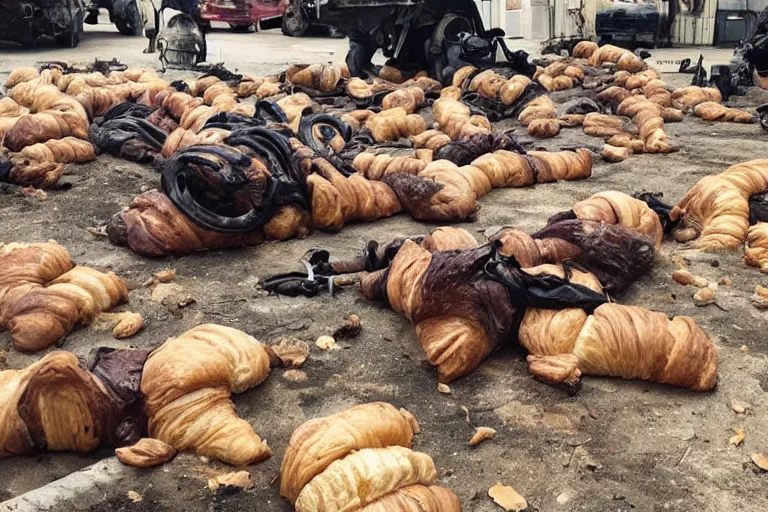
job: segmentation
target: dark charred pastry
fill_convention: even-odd
[[[109,240],[112,243],[119,246],[128,246],[128,236],[126,223],[121,213],[117,213],[109,220],[106,226],[106,232]]]
[[[576,263],[596,276],[607,292],[618,293],[626,289],[636,280],[650,272],[655,261],[655,249],[652,241],[625,228],[616,225],[573,219],[554,223],[531,235],[535,239],[544,240],[550,238],[561,239],[579,248],[579,254],[571,259]]]
[[[768,193],[761,194],[752,195],[749,200],[750,220],[750,225],[753,225],[759,222],[768,222]],[[0,174],[2,168],[0,164]],[[2,177],[0,177],[0,181],[2,181]]]
[[[386,184],[394,191],[405,210],[409,211],[415,217],[421,220],[443,220],[434,218],[435,214],[430,207],[430,203],[435,195],[439,193],[443,190],[444,186],[434,180],[420,176],[405,174],[392,174],[383,178],[382,181]],[[468,218],[472,218],[475,212],[472,212]]]
[[[90,126],[89,135],[91,141],[100,151],[122,158],[141,163],[150,163],[154,161],[161,150],[168,134],[152,124],[145,119],[133,117],[118,117],[99,123],[94,123]]]
[[[142,371],[145,362],[151,351],[135,349],[121,350],[104,347],[97,349],[94,360],[89,367],[89,371],[101,380],[118,402],[119,414],[111,427],[114,433],[114,445],[119,446],[133,445],[146,435],[147,418],[143,406],[140,388]]]
[[[126,101],[118,104],[108,110],[99,122],[104,122],[121,118],[133,118],[146,119],[158,108],[149,106]]]
[[[644,201],[658,216],[665,234],[670,234],[678,224],[680,219],[673,220],[670,215],[673,206],[665,203],[660,199],[664,194],[658,193],[643,192],[643,193],[632,194],[634,198]]]
[[[506,150],[515,152],[521,154],[526,154],[525,150],[519,143],[511,132],[504,132],[499,134],[478,134],[463,138],[449,143],[436,151],[434,157],[435,160],[448,160],[459,166],[469,165],[473,161],[483,155],[489,153],[499,150]]]
[[[279,105],[275,102],[265,100],[261,100],[256,105],[256,109],[254,115],[255,118],[259,118],[279,123],[288,123],[289,121],[287,115]]]
[[[266,121],[257,117],[252,117],[234,113],[226,112],[221,112],[209,118],[204,125],[204,128],[219,128],[231,131],[243,128],[259,126],[264,126]]]

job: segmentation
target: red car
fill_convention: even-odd
[[[261,22],[269,20],[276,20],[282,17],[291,0],[206,0],[202,3],[201,12],[201,21],[209,26],[211,21],[228,23],[236,31],[248,31],[253,26],[257,26]]]

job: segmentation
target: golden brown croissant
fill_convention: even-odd
[[[286,80],[293,85],[315,90],[321,93],[329,93],[335,91],[342,78],[350,79],[349,70],[345,64],[314,64],[312,65],[294,65],[289,67],[286,71]]]
[[[637,307],[605,303],[588,316],[583,310],[527,310],[520,327],[519,338],[521,343],[534,357],[528,360],[534,363],[542,361],[538,358],[573,354],[578,369],[583,374],[646,380],[702,391],[713,389],[717,381],[717,365],[715,349],[705,332],[689,317],[678,316],[671,320],[664,314]],[[551,384],[573,373],[558,371],[558,376],[546,371],[534,375]],[[529,370],[541,372],[542,366],[529,365]],[[594,288],[596,284],[582,280],[579,284]]]
[[[611,137],[615,135],[627,132],[632,129],[628,122],[629,120],[623,117],[613,115],[609,115],[593,112],[586,115],[582,126],[585,134],[597,137]]]
[[[410,448],[414,434],[419,432],[418,425],[412,415],[407,411],[382,402],[377,402],[357,406],[333,415],[308,421],[299,427],[293,432],[280,469],[280,495],[294,503],[305,486],[319,474],[326,470],[331,463],[359,450],[370,448],[385,448],[391,446]]]
[[[314,103],[312,99],[305,93],[295,93],[279,100],[277,103],[282,109],[286,115],[289,124],[294,132],[298,132],[298,129],[302,116],[306,110],[311,108]]]
[[[709,101],[696,105],[693,112],[696,116],[708,121],[717,121],[741,123],[753,123],[757,120],[752,113],[739,109],[727,107],[715,102]]]
[[[203,105],[202,105],[186,110],[181,117],[179,122],[179,126],[184,129],[189,130],[195,133],[199,133],[204,127],[208,120],[220,112],[220,108]]]
[[[387,65],[382,66],[379,72],[379,78],[391,82],[395,84],[401,84],[404,80],[403,74],[400,70],[393,66]]]
[[[671,93],[667,89],[666,83],[659,79],[651,79],[643,86],[643,95],[648,98],[652,102],[664,107],[668,107],[671,105],[672,99]]]
[[[54,241],[44,243],[13,243],[0,245],[0,305],[4,306],[0,310],[4,313],[10,305],[3,302],[5,294],[10,288],[28,284],[43,285],[57,278],[74,267],[69,254],[65,249]]]
[[[573,127],[582,126],[585,118],[585,114],[564,114],[557,118],[561,127]]]
[[[596,42],[589,41],[581,41],[575,45],[571,55],[575,58],[589,59],[599,48]]]
[[[67,164],[70,163],[85,163],[95,160],[96,156],[94,148],[90,142],[72,137],[68,137],[61,139],[52,139],[45,142],[24,147],[18,154],[19,157],[38,162],[51,162]]]
[[[32,67],[22,67],[13,69],[7,79],[4,85],[6,89],[11,89],[20,83],[33,80],[39,77],[39,73],[37,69]]]
[[[527,129],[528,134],[540,138],[549,138],[554,137],[560,133],[561,122],[559,119],[551,118],[546,119],[535,119],[529,122]]]
[[[685,112],[699,104],[710,101],[717,103],[722,103],[722,96],[719,90],[713,87],[708,87],[704,88],[696,86],[683,87],[672,92],[672,106]]]
[[[355,510],[366,506],[401,488],[417,484],[428,485],[436,482],[437,474],[433,461],[428,455],[397,446],[392,447],[360,450],[332,463],[326,470],[304,487],[295,504],[297,512],[309,512],[323,510]]]
[[[441,130],[453,140],[455,140],[477,134],[486,134],[491,132],[490,122],[483,116],[472,116],[469,107],[460,101],[442,97],[434,103],[433,108],[434,118]]]
[[[447,489],[431,485],[436,479],[435,465],[429,456],[409,450],[413,435],[420,431],[415,419],[408,411],[381,402],[361,405],[328,417],[311,420],[302,425],[293,433],[280,472],[280,492],[301,512],[329,510],[360,510],[368,512],[398,511],[409,512],[460,512],[461,508],[459,498]]]
[[[626,147],[619,147],[610,145],[606,143],[603,146],[600,154],[604,161],[609,162],[615,163],[624,161],[633,153],[631,149]]]
[[[516,75],[508,79],[496,73],[492,70],[486,70],[476,75],[471,81],[468,87],[468,91],[476,91],[483,96],[498,101],[507,105],[511,105],[519,99],[531,81],[526,75]],[[454,74],[454,82],[458,77]],[[462,77],[459,75],[458,80]]]
[[[42,189],[52,187],[59,181],[64,171],[64,165],[56,162],[29,160],[19,157],[14,157],[12,160],[13,165],[8,176],[9,182],[23,186],[30,186]]]
[[[425,101],[425,96],[423,90],[417,87],[408,87],[394,91],[383,98],[382,103],[382,109],[386,110],[401,107],[409,114],[413,114]]]
[[[589,198],[574,205],[573,210],[577,219],[601,222],[617,225],[646,236],[653,241],[657,250],[661,247],[664,232],[657,214],[645,202],[618,191],[606,191],[595,194]]]
[[[8,306],[0,319],[0,329],[9,329],[14,346],[18,350],[28,352],[41,350],[54,344],[78,326],[90,324],[97,315],[127,301],[128,291],[124,282],[112,273],[104,274],[91,268],[78,266],[62,275],[44,287],[37,285],[25,285],[14,287],[7,291],[3,302]]]
[[[663,108],[657,104],[650,101],[643,96],[632,96],[623,101],[618,108],[618,114],[631,116],[638,129],[639,138],[643,140],[644,144],[644,151],[648,153],[667,153],[676,151],[677,147],[669,138],[664,130],[664,120],[661,114]]]
[[[272,77],[267,78],[258,78],[251,80],[244,80],[238,84],[237,95],[241,98],[245,98],[254,96],[259,100],[280,94],[280,86],[276,78]]]
[[[749,227],[744,254],[744,260],[747,265],[760,268],[763,273],[768,273],[768,223],[763,222],[759,222]]]
[[[368,179],[359,174],[355,174],[347,178],[338,171],[326,159],[318,158],[313,161],[315,172],[307,178],[307,183],[312,199],[312,225],[316,228],[331,231],[339,231],[345,224],[355,221],[371,221],[391,216],[401,211],[402,207],[395,192],[385,183]]]
[[[632,73],[636,73],[643,70],[646,66],[643,60],[628,50],[611,45],[606,45],[595,50],[589,58],[589,64],[596,67],[600,67],[605,63],[611,63],[615,64],[618,70],[627,71]]]
[[[90,88],[74,96],[76,100],[81,103],[88,115],[89,119],[102,116],[112,107],[126,100],[112,91],[102,88]]]
[[[271,450],[246,421],[237,417],[230,397],[232,393],[240,393],[260,384],[269,376],[272,351],[242,331],[218,325],[208,324],[199,326],[166,342],[149,356],[143,368],[140,387],[149,421],[148,431],[151,437],[161,440],[178,450],[190,451],[235,465],[246,465],[266,459],[271,455]]]
[[[619,133],[612,136],[606,142],[612,146],[630,149],[634,153],[640,154],[645,152],[645,142],[629,133]]]
[[[110,403],[111,399],[98,379],[80,367],[76,355],[65,352],[52,352],[23,370],[5,370],[0,373],[0,419],[0,458],[30,453],[38,447],[56,451],[74,451],[87,452],[96,448],[101,442],[109,439],[108,425],[109,417],[114,414]]]
[[[414,114],[408,114],[405,109],[400,107],[385,110],[380,113],[371,115],[366,122],[365,126],[377,142],[394,141],[423,133],[426,129],[426,124],[424,120],[420,115]]]
[[[163,157],[168,158],[176,152],[185,148],[197,145],[203,145],[220,144],[230,135],[230,131],[220,128],[205,128],[198,133],[181,128],[177,128],[167,137],[161,151]]]
[[[524,126],[528,126],[529,123],[535,119],[544,119],[554,117],[555,106],[552,100],[548,96],[544,95],[536,98],[528,103],[518,116],[519,122]]]
[[[223,234],[205,230],[195,224],[176,208],[167,196],[156,190],[151,190],[135,198],[128,209],[115,215],[107,225],[107,232],[112,243],[128,247],[134,252],[142,256],[155,257],[170,255],[186,255],[200,250],[234,248],[250,245],[257,245],[263,241],[263,236],[257,232],[250,233],[243,235]]]
[[[376,155],[369,152],[362,152],[352,161],[352,167],[368,179],[373,180],[381,180],[382,178],[391,174],[398,173],[416,175],[423,171],[428,162],[415,158],[405,157],[395,157],[385,154]]]
[[[86,118],[70,112],[60,112],[51,110],[21,116],[5,134],[4,144],[10,151],[19,151],[27,146],[52,139],[61,139],[70,136],[86,140],[88,139],[88,122]]]
[[[424,149],[435,151],[451,142],[451,138],[444,133],[438,130],[428,130],[420,134],[411,136],[410,139],[415,148]]]
[[[596,99],[601,102],[606,103],[614,103],[617,105],[623,101],[630,96],[631,96],[631,92],[624,88],[614,85],[597,94]]]
[[[115,450],[115,454],[120,462],[127,465],[135,467],[144,468],[154,467],[163,464],[171,459],[176,454],[176,450],[171,446],[159,440],[150,438],[142,438],[135,444],[131,446],[119,448]]]
[[[749,226],[749,197],[768,190],[768,160],[758,159],[734,165],[719,175],[703,177],[669,213],[673,220],[680,219],[680,223],[673,233],[676,240],[680,242],[691,241],[694,248],[706,251],[713,251],[734,249],[742,244],[747,237]]]
[[[393,492],[363,508],[361,512],[389,512],[395,510],[399,512],[461,512],[461,501],[451,490],[435,485],[426,486],[422,485],[412,485]]]
[[[541,74],[537,79],[542,86],[549,92],[553,92],[567,90],[572,88],[578,84],[578,81],[572,77],[567,75],[551,76],[547,74]]]
[[[180,121],[186,111],[191,110],[203,104],[202,98],[197,98],[185,93],[177,91],[172,91],[167,96],[163,96],[160,105],[154,105],[162,108],[172,116],[173,120]]]
[[[30,112],[27,108],[23,107],[17,103],[12,99],[8,97],[0,98],[0,118],[16,118],[28,113]]]

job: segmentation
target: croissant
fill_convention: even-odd
[[[721,174],[702,178],[670,212],[670,217],[681,222],[672,234],[678,242],[691,242],[694,248],[706,251],[713,251],[734,249],[742,244],[747,237],[749,226],[749,198],[753,195],[768,191],[768,160],[758,159],[734,165]]]
[[[92,161],[96,159],[95,151],[92,145],[87,141],[71,137],[67,137],[62,139],[52,139],[45,142],[24,147],[18,154],[19,157],[39,162],[53,162],[66,164],[71,163],[84,163]]]
[[[30,67],[13,68],[4,85],[5,89],[11,89],[20,83],[33,80],[39,77],[39,72],[36,68]]]
[[[645,143],[643,140],[639,139],[628,133],[619,133],[612,136],[607,140],[607,144],[617,147],[625,148],[630,150],[634,153],[640,154],[645,152]]]
[[[636,73],[643,70],[646,66],[643,60],[628,50],[611,45],[606,45],[595,50],[589,58],[589,64],[596,67],[602,66],[605,63],[611,63],[615,64],[618,70],[627,71],[631,73]]]
[[[589,314],[581,309],[548,310],[528,309],[520,325],[519,342],[530,352],[529,369],[536,377],[549,383],[565,383],[582,373],[591,375],[608,376],[655,381],[700,391],[713,389],[717,381],[717,366],[715,350],[707,335],[688,317],[676,317],[671,320],[664,314],[650,311],[643,308],[604,303]],[[571,276],[572,281],[600,292],[600,286],[594,276],[576,271]],[[565,360],[574,366],[568,371],[542,363],[558,358],[563,363],[562,355],[572,354],[575,359]],[[531,274],[542,273],[563,275],[562,269],[550,266],[526,270]]]
[[[521,112],[518,117],[519,122],[524,126],[528,126],[533,119],[544,119],[554,117],[555,107],[553,101],[548,96],[544,95],[545,96],[540,96],[529,102]]]
[[[615,135],[627,132],[633,129],[628,126],[628,119],[618,116],[601,114],[593,112],[586,115],[584,119],[583,126],[584,133],[591,136],[600,137],[611,137]]]
[[[41,189],[53,187],[60,179],[64,171],[64,165],[56,162],[37,161],[24,159],[19,157],[14,157],[12,160],[13,167],[11,168],[7,178],[9,182],[22,186],[30,186]]]
[[[4,145],[11,151],[21,151],[24,147],[53,139],[60,139],[71,136],[81,139],[88,140],[88,122],[86,118],[70,112],[44,111],[33,114],[22,115],[5,134]]]
[[[369,99],[376,93],[384,91],[392,91],[397,89],[397,86],[393,83],[382,80],[375,80],[370,84],[358,77],[353,77],[347,83],[345,89],[348,96],[353,99],[358,100],[365,100]]]
[[[394,91],[385,96],[382,101],[382,109],[387,110],[400,107],[404,109],[407,114],[412,114],[425,102],[425,96],[423,90],[417,87],[409,87]]]
[[[592,161],[590,153],[582,148],[575,152],[546,152],[536,151],[528,153],[528,157],[508,151],[502,150],[484,155],[472,162],[471,166],[478,168],[485,173],[492,187],[520,187],[532,185],[536,183],[549,183],[564,179],[568,180],[581,179],[591,175]]]
[[[166,443],[177,450],[192,451],[199,455],[215,458],[227,463],[240,466],[262,461],[271,455],[271,450],[246,421],[237,417],[230,397],[232,393],[240,393],[260,384],[269,376],[273,351],[242,331],[213,324],[205,324],[167,341],[148,357],[143,369],[140,387],[149,421],[148,429],[150,436]]]
[[[461,508],[459,498],[447,489],[432,485],[437,476],[434,464],[429,456],[410,450],[413,434],[419,432],[419,427],[412,415],[403,409],[398,410],[389,404],[379,402],[361,405],[327,417],[310,420],[294,431],[280,470],[280,494],[289,500],[299,512],[326,510],[362,510],[368,512],[380,512],[392,510],[420,512],[459,512]]]
[[[176,454],[176,450],[171,446],[157,439],[143,438],[133,446],[119,448],[115,450],[115,454],[120,462],[126,465],[142,468],[154,467],[162,464],[170,460]]]
[[[314,102],[306,93],[296,93],[277,101],[278,106],[283,110],[286,115],[289,124],[294,132],[298,132],[298,128],[302,117],[306,110],[311,108]]]
[[[676,151],[677,147],[668,137],[664,129],[664,120],[661,114],[662,108],[658,105],[641,96],[633,96],[625,100],[619,105],[618,110],[619,114],[632,116],[635,123],[638,129],[639,138],[643,140],[644,144],[644,151],[648,153],[667,153]]]
[[[0,387],[2,394],[0,400],[0,416],[3,420],[0,424],[0,458],[30,453],[38,447],[56,451],[74,451],[87,452],[96,448],[100,443],[111,439],[110,424],[115,422],[115,405],[112,398],[98,379],[80,367],[76,356],[66,352],[52,352],[23,370],[5,370],[0,373]]]
[[[237,90],[237,95],[241,98],[245,98],[254,96],[258,99],[262,99],[274,96],[280,93],[280,86],[274,78],[261,78],[248,81],[247,79],[239,83]]]
[[[680,110],[670,107],[665,107],[661,109],[661,116],[665,122],[681,122],[684,118],[684,113]]]
[[[561,123],[559,119],[550,118],[548,119],[535,119],[529,122],[527,130],[528,134],[540,138],[549,138],[557,136],[560,132]]]
[[[89,119],[102,116],[112,107],[126,100],[108,89],[99,88],[90,88],[76,95],[75,98],[83,107],[87,113]]]
[[[683,87],[672,92],[672,106],[685,112],[701,103],[708,102],[722,103],[722,96],[719,90],[713,87],[708,87],[704,88],[696,86]]]
[[[666,83],[658,79],[651,79],[643,86],[643,95],[648,98],[652,102],[664,107],[668,107],[671,105],[672,99],[671,93],[666,89]]]
[[[596,98],[599,102],[606,103],[611,103],[618,105],[626,99],[631,96],[631,92],[624,88],[614,85],[604,90],[597,94]]]
[[[163,158],[169,158],[175,153],[185,148],[197,145],[221,144],[232,132],[219,128],[206,128],[197,133],[181,128],[177,128],[167,137],[161,151]]]
[[[401,84],[404,80],[403,74],[400,70],[395,67],[388,65],[383,65],[379,71],[379,78],[391,82],[395,84]]]
[[[29,352],[41,350],[57,342],[77,326],[89,324],[101,313],[127,301],[128,291],[124,282],[112,273],[104,274],[91,268],[78,266],[60,276],[44,287],[37,285],[29,285],[17,286],[7,291],[3,301],[7,306],[0,320],[0,329],[11,331],[11,337],[15,348],[20,351]]]
[[[451,137],[438,130],[428,130],[416,135],[409,137],[415,148],[433,150],[431,151],[436,151],[451,142]]]
[[[171,255],[181,256],[202,250],[211,250],[257,245],[263,241],[263,236],[257,232],[250,233],[243,235],[223,234],[205,230],[195,224],[176,208],[167,196],[156,190],[151,190],[135,198],[128,209],[113,216],[106,227],[109,239],[113,244],[128,247],[136,254],[149,257],[157,257]]]
[[[624,161],[633,153],[631,149],[626,147],[619,147],[610,145],[606,143],[603,146],[600,154],[604,161],[609,162],[615,163]]]
[[[400,107],[385,110],[378,114],[371,115],[365,125],[377,142],[394,141],[416,135],[420,134],[426,131],[426,124],[423,118],[416,114],[408,114],[405,109]]]
[[[179,121],[179,126],[184,129],[189,130],[195,133],[199,133],[204,127],[208,120],[212,117],[221,112],[220,108],[203,105],[201,105],[185,111],[184,112]]]
[[[0,305],[4,306],[0,310],[3,314],[10,305],[5,303],[6,292],[13,287],[25,285],[43,285],[57,278],[74,267],[69,254],[65,249],[54,241],[44,243],[20,243],[0,244]]]
[[[515,103],[522,95],[525,90],[531,83],[531,79],[524,75],[516,75],[507,79],[491,70],[486,70],[476,75],[471,81],[468,87],[468,91],[476,91],[483,96],[500,102],[507,105]],[[454,77],[454,82],[458,79],[462,79],[458,72]]]
[[[581,41],[575,45],[572,52],[572,57],[576,58],[589,59],[599,48],[596,42],[589,41]]]
[[[330,464],[356,451],[372,448],[385,448],[391,446],[411,447],[413,435],[419,432],[419,427],[412,415],[403,409],[398,409],[387,403],[377,402],[358,406],[330,416],[312,420],[300,426],[293,432],[280,469],[280,495],[295,503],[303,488],[318,475],[325,471]]]
[[[395,157],[385,154],[375,155],[369,152],[362,152],[352,161],[352,167],[368,179],[377,181],[391,174],[398,173],[416,175],[423,171],[429,162],[409,157]]]
[[[333,92],[337,87],[342,78],[349,79],[350,75],[348,68],[345,64],[314,64],[312,65],[294,65],[289,67],[286,71],[286,79],[290,84],[314,90],[324,94]]]
[[[490,124],[486,118],[482,116],[472,116],[469,107],[460,101],[442,97],[433,104],[433,112],[434,118],[441,130],[453,140],[455,140],[477,134],[486,134],[491,132]]]
[[[579,83],[577,80],[570,76],[565,75],[561,75],[553,77],[547,74],[543,74],[538,77],[539,83],[549,92],[553,92],[567,90],[572,88]]]
[[[708,121],[718,121],[742,123],[754,123],[756,120],[754,115],[744,110],[726,107],[717,102],[709,101],[697,104],[694,109],[694,115]]]
[[[759,222],[750,227],[748,232],[744,254],[744,260],[747,265],[760,268],[763,273],[768,273],[768,223],[763,222]]]
[[[159,106],[169,113],[174,120],[180,121],[185,112],[192,110],[203,104],[202,99],[194,97],[186,93],[175,91],[173,91],[162,99],[162,101]]]
[[[338,231],[347,223],[355,221],[371,221],[390,216],[402,211],[402,207],[395,192],[385,182],[371,181],[357,173],[347,179],[325,159],[317,158],[313,162],[316,171],[307,178],[307,183],[312,199],[312,224],[315,228],[332,231]]]
[[[572,209],[577,219],[584,220],[602,222],[621,226],[625,228],[648,237],[654,243],[657,250],[661,248],[664,232],[659,217],[645,202],[618,191],[606,191],[598,193],[583,201],[577,202]]]

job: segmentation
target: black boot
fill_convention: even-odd
[[[156,52],[157,29],[147,29],[145,32],[146,37],[149,39],[148,48],[142,53],[151,54]]]
[[[90,8],[87,15],[83,21],[85,24],[94,25],[98,24],[98,17],[99,13],[98,8]]]

